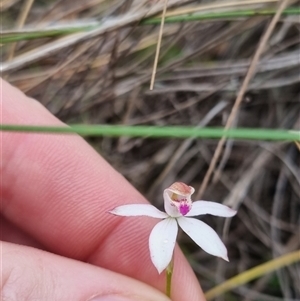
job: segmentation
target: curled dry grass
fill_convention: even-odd
[[[215,2],[173,0],[169,3],[167,15],[171,18],[188,15],[191,19],[165,24],[157,75],[154,90],[149,92],[149,86],[159,26],[146,18],[158,16],[163,8],[163,1],[118,0],[57,1],[53,2],[5,0],[2,7],[3,24],[8,36],[23,39],[16,43],[2,44],[2,76],[31,96],[39,100],[52,112],[67,123],[138,125],[162,125],[225,126],[250,66],[254,70],[241,96],[237,108],[231,118],[231,127],[275,128],[300,129],[299,80],[299,15],[280,14],[254,65],[252,58],[262,44],[261,39],[270,27],[273,15],[258,13],[264,11],[278,12],[279,4],[273,0],[254,0]],[[204,290],[208,290],[224,280],[265,262],[299,249],[299,210],[300,206],[299,151],[296,145],[286,142],[244,142],[227,139],[224,143],[212,169],[213,177],[203,191],[203,198],[221,202],[239,209],[237,217],[229,221],[207,217],[206,221],[221,232],[229,251],[230,264],[217,260],[194,247],[186,236],[180,236],[180,242],[198,277]],[[217,141],[188,138],[184,140],[130,138],[94,138],[89,141],[104,157],[157,206],[162,206],[161,190],[174,181],[183,181],[199,189],[214,155]],[[293,264],[268,274],[264,273],[250,283],[243,283],[222,295],[218,300],[295,300],[300,298],[299,265]],[[286,1],[287,10],[298,6],[298,1]],[[23,36],[33,31],[40,38],[33,38]],[[53,25],[60,30],[53,33]],[[201,16],[196,21],[193,13]],[[247,15],[245,11],[255,12]]]

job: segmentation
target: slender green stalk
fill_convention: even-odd
[[[48,37],[52,37],[81,32],[86,31],[90,31],[103,26],[104,22],[86,22],[86,24],[80,25],[61,26],[61,28],[56,28],[50,27],[39,30],[34,29],[30,29],[15,31],[2,31],[0,38],[0,43],[5,44],[19,41],[24,40],[28,40]],[[264,10],[247,10],[233,11],[213,13],[207,13],[183,15],[168,17],[165,19],[165,23],[173,23],[184,22],[201,21],[210,20],[227,19],[231,19],[243,17],[268,16],[268,15],[272,16],[276,13],[276,9],[266,9]],[[161,17],[155,17],[153,18],[148,18],[139,23],[139,25],[146,25],[161,24]],[[291,7],[293,8],[288,8],[283,11],[282,15],[300,15],[300,7]]]
[[[102,136],[119,137],[123,136],[132,137],[159,138],[187,138],[191,137],[198,138],[204,138],[219,139],[222,137],[232,138],[240,140],[260,140],[283,141],[300,141],[300,131],[285,130],[277,129],[278,130],[270,129],[244,128],[224,130],[224,128],[200,128],[188,126],[169,126],[165,127],[153,126],[133,126],[111,125],[70,125],[69,127],[65,126],[43,126],[21,125],[14,125],[2,124],[0,127],[0,131],[26,132],[37,133],[50,133],[55,134],[59,133],[64,134],[74,134],[76,133],[82,136]]]
[[[168,266],[166,270],[166,294],[170,299],[171,297],[171,284],[173,272],[174,262],[174,256],[173,254],[172,259]]]

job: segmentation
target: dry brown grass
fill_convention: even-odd
[[[73,34],[57,38],[48,38],[19,42],[14,46],[2,46],[4,65],[3,76],[31,96],[39,100],[54,114],[67,123],[176,125],[215,126],[225,126],[237,96],[263,35],[269,27],[272,16],[165,24],[157,76],[154,91],[149,91],[149,86],[159,26],[138,24],[141,19],[162,12],[163,1],[156,3],[139,0],[124,1],[106,0],[34,2],[24,19],[24,11],[20,1],[6,0],[3,7],[3,25],[8,28],[19,27],[41,28],[50,24],[58,24],[82,21],[103,20],[105,25],[92,31]],[[216,163],[217,177],[210,181],[203,193],[203,199],[222,202],[239,209],[237,217],[225,224],[224,220],[208,217],[203,218],[221,233],[228,247],[231,263],[227,264],[208,255],[195,247],[185,235],[180,236],[180,242],[205,291],[227,278],[267,260],[300,248],[299,228],[300,188],[299,151],[295,145],[286,143],[256,142],[246,142],[226,140]],[[299,78],[299,17],[288,16],[279,18],[255,66],[255,72],[245,87],[237,109],[231,122],[233,127],[279,128],[300,128]],[[93,138],[88,141],[118,170],[155,205],[162,206],[162,190],[175,181],[183,181],[199,189],[210,164],[218,141],[190,139],[146,139],[118,138]],[[217,300],[300,300],[299,266],[293,265],[237,289]],[[203,1],[170,1],[168,11],[169,15],[195,11],[200,12],[215,12],[248,8],[277,7],[276,1],[247,1],[247,5],[234,2],[216,2],[207,4]],[[17,24],[14,20],[23,20]]]

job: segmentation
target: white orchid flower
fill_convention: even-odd
[[[192,203],[191,196],[194,192],[194,188],[178,181],[168,188],[164,190],[163,196],[164,200],[164,205],[166,213],[159,210],[155,207],[149,204],[130,204],[117,207],[109,212],[115,215],[122,216],[145,216],[162,219],[153,229],[149,238],[149,246],[151,259],[159,274],[168,266],[172,259],[174,249],[179,225],[184,232],[200,247],[209,254],[220,257],[228,262],[227,249],[215,231],[203,222],[197,219],[189,217],[208,214],[225,217],[233,217],[237,212],[228,207],[218,203],[199,200]]]

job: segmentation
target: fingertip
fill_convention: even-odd
[[[49,300],[56,301],[65,300],[80,301],[84,300],[127,301],[168,301],[169,299],[160,292],[146,284],[122,275],[85,263],[63,257],[28,247],[15,245],[7,243],[1,243],[4,264],[2,274],[4,280],[1,295],[4,300],[15,300],[16,295],[18,300]]]

